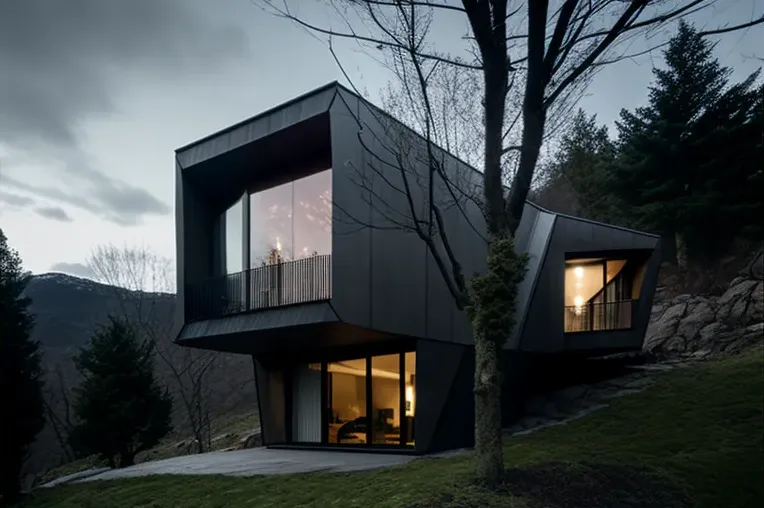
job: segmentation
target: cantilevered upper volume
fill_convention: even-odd
[[[176,151],[176,212],[180,345],[253,355],[267,444],[362,445],[398,446],[426,451],[470,444],[472,335],[467,317],[457,307],[443,276],[450,277],[450,263],[440,264],[424,239],[431,239],[440,258],[449,261],[444,238],[466,277],[485,271],[486,227],[481,208],[481,173],[435,146],[432,159],[423,138],[338,83],[334,82]],[[520,289],[516,328],[505,347],[507,354],[549,355],[556,354],[596,355],[640,349],[648,322],[659,265],[659,237],[550,212],[528,202],[517,233],[516,247],[529,255],[528,272]],[[432,220],[430,202],[442,213],[442,228]]]

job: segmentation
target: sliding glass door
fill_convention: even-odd
[[[363,444],[367,442],[367,392],[366,359],[356,359],[347,361],[327,363],[328,420],[328,430],[327,434],[329,444]]]
[[[416,356],[414,352],[408,352],[366,357],[311,365],[294,371],[292,396],[292,443],[321,443],[331,445],[388,446],[414,446],[414,437]]]
[[[371,395],[372,407],[371,430],[371,444],[400,445],[402,414],[401,410],[400,363],[401,354],[388,355],[371,357]]]

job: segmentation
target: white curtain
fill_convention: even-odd
[[[310,369],[307,365],[296,371],[293,384],[293,427],[292,438],[294,442],[315,443],[321,443],[321,370]]]

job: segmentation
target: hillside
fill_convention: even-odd
[[[73,351],[85,344],[95,328],[106,321],[107,315],[111,312],[120,312],[117,288],[90,280],[60,273],[47,273],[32,277],[25,292],[32,300],[30,309],[37,319],[32,338],[40,342],[47,350],[54,348]],[[171,294],[160,294],[154,293],[147,296],[160,307],[159,313],[166,319],[172,319],[175,307],[175,296]],[[130,292],[124,292],[134,298],[139,298],[141,295]]]
[[[28,479],[67,460],[60,437],[50,422],[53,417],[62,429],[68,425],[66,413],[79,379],[73,360],[79,349],[86,344],[96,328],[105,322],[110,312],[121,316],[134,314],[134,307],[123,303],[133,301],[149,302],[152,306],[151,315],[157,320],[159,329],[166,330],[164,349],[171,354],[173,362],[184,362],[188,355],[200,353],[183,349],[172,344],[171,330],[175,306],[175,296],[171,294],[130,292],[86,279],[59,273],[50,273],[33,276],[25,292],[32,300],[30,310],[35,316],[35,325],[32,335],[42,346],[46,379],[45,394],[48,406],[48,424],[38,437],[27,466]],[[251,414],[257,410],[251,359],[243,355],[215,354],[213,367],[205,377],[206,397],[214,428],[216,419],[228,420],[238,414]],[[189,428],[179,381],[172,375],[168,365],[161,360],[156,362],[159,380],[168,387],[174,398],[173,422],[177,435],[189,436]]]
[[[316,473],[245,478],[213,476],[157,476],[69,485],[36,491],[23,508],[72,508],[86,506],[125,508],[136,506],[169,507],[255,506],[278,507],[371,506],[393,508],[463,508],[474,507],[529,508],[543,506],[554,508],[588,508],[717,507],[742,508],[764,504],[761,475],[764,464],[764,418],[761,401],[764,396],[762,348],[739,355],[675,368],[668,372],[652,373],[653,384],[644,391],[612,400],[607,408],[574,421],[521,436],[508,437],[505,442],[505,458],[508,468],[505,491],[490,495],[471,485],[472,456],[462,455],[451,458],[417,460],[403,467],[347,474]]]

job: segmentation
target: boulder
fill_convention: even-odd
[[[687,309],[687,305],[684,301],[669,306],[665,312],[655,320],[651,322],[647,330],[644,345],[644,349],[651,352],[660,349],[667,340],[675,335],[679,322],[684,316]]]
[[[658,358],[667,361],[673,358],[705,359],[718,354],[726,354],[744,350],[764,340],[764,282],[744,275],[734,279],[721,297],[712,297],[681,295],[653,307],[643,349]]]
[[[687,315],[680,321],[676,329],[676,334],[683,337],[688,341],[692,341],[705,326],[715,321],[715,310],[709,301],[701,301],[688,310]]]
[[[687,348],[687,339],[680,335],[674,335],[667,340],[662,344],[659,352],[665,354],[677,354],[684,353]]]
[[[712,349],[713,341],[715,337],[725,331],[726,327],[722,322],[714,321],[701,329],[696,342],[697,346],[702,349]]]
[[[757,281],[750,279],[745,279],[732,286],[719,298],[718,302],[717,320],[723,321],[730,320],[732,324],[745,314],[748,302],[753,291],[757,285]]]
[[[750,304],[748,308],[748,315],[749,319],[755,322],[759,322],[764,321],[764,282],[759,282],[752,291],[750,297]]]

